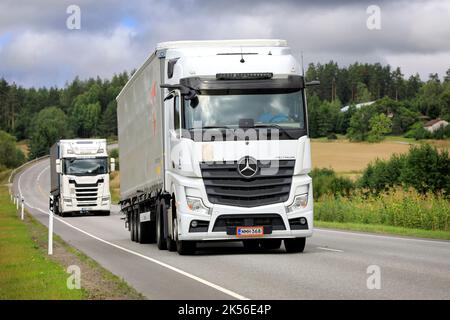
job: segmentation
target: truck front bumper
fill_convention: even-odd
[[[100,197],[97,201],[90,203],[89,204],[89,205],[82,203],[76,201],[78,200],[74,199],[72,199],[68,198],[72,201],[68,202],[66,197],[62,202],[60,210],[63,212],[95,212],[99,211],[106,212],[110,211],[111,205],[110,200],[106,201],[102,201]]]
[[[256,237],[250,237],[253,239],[258,238],[263,239],[308,237],[312,236],[313,230],[313,210],[303,210],[296,212],[286,213],[284,206],[278,206],[278,211],[273,208],[267,208],[258,212],[247,212],[231,206],[229,210],[214,210],[210,216],[183,213],[179,215],[179,232],[178,236],[180,240],[206,241],[223,240],[243,240],[247,239],[246,237],[238,236],[236,230],[236,226],[264,226],[265,231],[263,235]],[[298,222],[300,218],[306,218],[306,224],[300,225]],[[191,221],[197,221],[198,228],[192,228]],[[273,223],[260,223],[257,221],[270,221]],[[227,226],[224,227],[224,221]],[[269,220],[265,217],[270,217]]]

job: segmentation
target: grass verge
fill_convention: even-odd
[[[427,230],[407,228],[390,226],[374,224],[350,223],[335,222],[323,221],[319,221],[315,220],[314,223],[315,227],[355,231],[383,234],[398,235],[403,236],[425,238],[437,239],[446,240],[450,240],[450,232],[446,231],[436,230]]]
[[[144,297],[125,282],[102,267],[96,262],[66,243],[58,236],[54,235],[54,253],[51,257],[47,255],[47,228],[40,223],[27,213],[25,220],[21,221],[18,217],[15,206],[10,202],[8,187],[1,185],[0,190],[0,299],[37,299],[42,300],[53,299],[58,300],[65,299],[69,300],[92,299],[143,299]],[[70,274],[66,273],[67,267],[77,265],[81,271],[81,290],[70,290],[67,286],[67,280]]]

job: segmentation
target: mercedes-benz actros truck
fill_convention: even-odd
[[[307,108],[304,88],[317,82],[306,83],[301,73],[302,69],[284,40],[224,40],[220,41],[182,41],[159,43],[156,49],[133,75],[117,97],[118,132],[120,155],[120,205],[132,240],[142,243],[156,242],[159,249],[168,249],[183,254],[194,254],[200,241],[242,241],[246,249],[256,250],[281,248],[282,241],[287,252],[303,252],[305,241],[313,233],[313,204],[312,179],[308,174],[311,169],[310,140],[308,136]]]
[[[111,199],[109,185],[109,175],[110,171],[114,171],[115,163],[114,159],[110,159],[110,165],[108,161],[107,144],[105,139],[67,139],[56,142],[50,149],[50,195],[53,200],[53,212],[64,217],[78,213],[89,213],[106,215],[110,215]]]

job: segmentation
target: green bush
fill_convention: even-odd
[[[395,186],[400,186],[411,187],[423,194],[430,191],[434,193],[441,193],[445,196],[450,196],[450,159],[447,150],[440,151],[428,144],[418,146],[412,146],[408,154],[392,156],[389,160],[377,160],[369,165],[364,171],[357,184],[360,188],[368,189],[371,193],[378,193],[386,191]]]
[[[21,150],[16,147],[15,142],[17,141],[14,139],[16,138],[5,132],[0,130],[0,169],[9,168],[13,168],[19,166],[25,162],[25,156]]]
[[[320,169],[315,168],[310,174],[313,180],[313,194],[315,199],[319,199],[322,195],[329,194],[335,195],[348,196],[354,188],[354,183],[350,179],[337,176],[335,172],[331,169],[322,168]]]
[[[339,196],[326,195],[321,198],[321,201],[315,202],[314,206],[315,212],[315,219],[322,221],[370,224],[377,224],[395,226],[409,228],[416,228],[428,230],[439,230],[448,231],[448,213],[450,208],[450,204],[449,200],[434,194],[428,193],[423,195],[412,189],[406,191],[400,190],[394,190],[393,192],[384,194],[367,196],[359,192],[348,198]]]

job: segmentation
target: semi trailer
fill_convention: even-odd
[[[132,241],[143,243],[156,242],[158,248],[185,254],[194,254],[198,242],[215,241],[242,241],[246,249],[255,250],[280,248],[283,240],[287,252],[303,252],[307,238],[313,234],[313,204],[312,179],[308,174],[311,169],[310,140],[308,136],[307,109],[305,88],[317,82],[305,83],[301,67],[284,40],[264,40],[180,41],[160,43],[139,69],[133,75],[117,97],[118,132],[120,155],[120,206]]]
[[[115,160],[110,158],[110,166],[108,162],[107,144],[105,139],[67,139],[56,142],[50,149],[50,193],[53,212],[64,217],[70,214],[79,213],[94,213],[106,215],[110,215],[111,199],[109,185],[109,172],[115,170]]]

